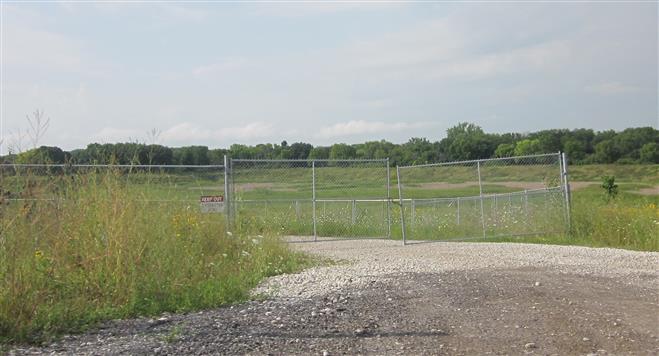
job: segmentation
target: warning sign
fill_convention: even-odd
[[[200,196],[200,207],[202,213],[220,213],[224,211],[224,196],[220,195],[214,196]]]

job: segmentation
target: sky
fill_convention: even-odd
[[[643,126],[658,127],[658,4],[654,2],[466,2],[305,2],[249,3],[223,2],[22,2],[1,1],[0,154],[28,149],[35,145],[55,145],[67,150],[85,147],[88,143],[139,142],[179,146],[197,144],[216,148],[230,145],[288,141],[326,145],[339,142],[352,143],[384,139],[398,143],[413,137],[425,137],[433,141],[443,139],[446,129],[462,122],[473,122],[488,132],[527,132],[557,128],[620,129]],[[39,109],[50,124],[36,141],[26,119]]]

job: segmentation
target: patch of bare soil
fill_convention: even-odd
[[[630,191],[633,193],[644,195],[659,195],[659,185],[658,185],[651,188],[642,188],[637,191]]]
[[[291,188],[278,184],[263,182],[259,183],[244,183],[236,184],[236,190],[244,192],[245,191],[250,191],[260,189],[266,189],[276,191],[298,191],[295,189]]]
[[[439,182],[421,183],[417,186],[424,189],[457,189],[478,186],[478,181],[466,181],[468,182],[458,183]],[[526,182],[508,181],[506,182],[497,182],[487,183],[490,185],[497,185],[525,190],[542,189],[546,186],[541,182]],[[597,182],[579,181],[570,182],[570,190],[578,190],[589,186],[593,184],[597,184]]]
[[[626,284],[622,279],[562,274],[550,270],[527,267],[523,268],[448,272],[395,274],[373,280],[368,286],[334,291],[326,295],[307,299],[279,299],[259,301],[192,314],[167,316],[157,319],[140,319],[112,322],[91,333],[70,337],[46,348],[16,349],[11,354],[44,353],[85,354],[268,354],[325,355],[358,354],[453,355],[494,354],[584,355],[589,354],[657,354],[659,350],[659,311],[656,280],[648,276],[647,286]]]

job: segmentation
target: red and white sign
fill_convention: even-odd
[[[200,198],[200,202],[203,203],[222,202],[224,202],[224,196],[220,195],[216,195],[218,196],[201,196]]]
[[[213,196],[200,196],[200,207],[202,213],[220,213],[224,211],[224,196],[220,195]]]

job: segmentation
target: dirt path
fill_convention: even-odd
[[[637,191],[638,194],[645,195],[659,195],[659,185],[649,188],[642,188]]]
[[[289,354],[312,355],[368,354],[443,355],[502,354],[625,354],[659,354],[659,293],[657,289],[657,265],[659,254],[575,247],[510,244],[426,244],[402,247],[390,241],[343,241],[338,242],[297,244],[295,248],[353,262],[312,269],[297,275],[275,277],[262,287],[275,296],[267,300],[186,315],[167,315],[160,319],[141,319],[113,322],[96,331],[69,338],[43,349],[17,349],[12,353],[119,354]]]
[[[426,189],[435,189],[439,190],[444,189],[450,190],[471,187],[478,187],[479,185],[478,181],[466,181],[468,182],[456,183],[441,182],[425,183],[416,184],[415,187]],[[487,185],[494,185],[503,186],[509,188],[514,188],[522,190],[530,190],[547,188],[545,184],[541,182],[508,181],[495,181],[493,182],[488,182]],[[571,190],[579,190],[595,184],[602,184],[594,181],[571,181],[570,186]]]

